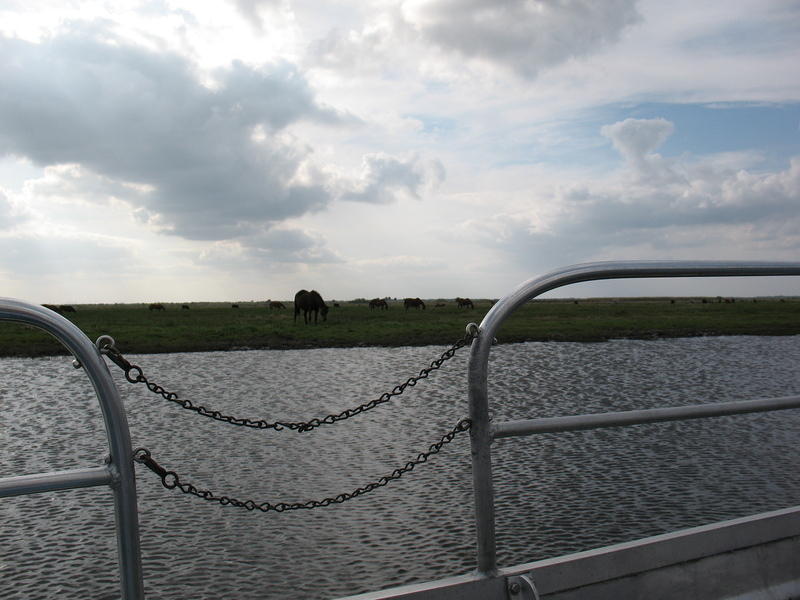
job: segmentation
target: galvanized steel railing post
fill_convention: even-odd
[[[479,331],[478,336],[472,342],[468,374],[468,391],[471,425],[470,429],[473,483],[475,502],[477,541],[477,569],[479,573],[493,577],[497,572],[494,495],[491,459],[491,426],[488,408],[487,379],[487,370],[483,367],[487,361],[492,339]]]
[[[7,298],[0,298],[0,321],[15,321],[38,327],[53,335],[66,347],[81,364],[94,388],[103,414],[110,454],[109,463],[105,466],[109,473],[114,498],[121,592],[123,600],[142,600],[144,596],[135,477],[130,436],[125,410],[113,379],[98,349],[79,328],[62,316],[43,307]],[[40,491],[46,489],[64,489],[92,484],[92,480],[102,484],[104,478],[91,471],[91,478],[86,470],[71,472],[64,472],[57,477],[44,475],[39,478],[29,477],[24,485],[28,487],[38,487]],[[21,489],[20,484],[11,484]]]

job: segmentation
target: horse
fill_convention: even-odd
[[[296,323],[298,314],[302,311],[305,325],[310,321],[309,313],[314,312],[314,323],[317,323],[318,314],[321,314],[323,321],[326,321],[329,308],[325,303],[320,294],[314,290],[310,291],[304,290],[300,290],[295,294],[294,303],[294,320]]]
[[[372,309],[376,308],[388,310],[388,306],[387,302],[383,299],[379,298],[375,298],[369,301],[369,308]]]
[[[420,307],[425,311],[425,304],[421,299],[417,297],[418,298],[404,298],[404,306],[406,310],[411,307],[419,309]]]
[[[284,304],[282,302],[278,301],[274,301],[268,300],[268,305],[269,309],[284,309],[286,308]]]
[[[468,298],[460,298],[460,297],[455,299],[459,308],[466,307],[470,308],[474,308],[474,305],[472,301]]]
[[[161,303],[151,303],[148,307],[150,311],[159,310],[157,311],[162,311],[166,310],[163,304]]]
[[[188,304],[182,304],[181,308],[183,309],[181,310],[189,310],[190,308]]]

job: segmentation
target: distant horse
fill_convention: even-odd
[[[278,301],[274,301],[268,300],[268,305],[269,309],[285,309],[286,307],[282,302]]]
[[[166,310],[163,304],[161,303],[151,303],[148,307],[150,311],[159,310],[157,311],[162,311]]]
[[[232,303],[231,308],[238,309],[239,307],[239,305],[237,304],[233,304]]]
[[[472,301],[468,298],[460,298],[460,297],[455,299],[459,308],[466,307],[470,308],[474,308],[474,305]]]
[[[383,299],[379,298],[375,298],[369,301],[369,309],[375,309],[375,308],[387,310],[389,309],[387,302]]]
[[[411,307],[419,309],[420,307],[425,311],[425,304],[421,299],[417,297],[418,298],[404,298],[404,306],[406,310]]]
[[[326,322],[329,308],[325,303],[320,294],[316,290],[309,291],[305,290],[301,290],[296,293],[294,300],[294,321],[296,322],[298,314],[302,311],[303,313],[304,323],[307,324],[310,319],[309,313],[314,312],[314,323],[317,323],[318,312],[322,316],[322,320]]]
[[[181,308],[183,309],[181,310],[189,310],[190,308],[188,304],[182,304]]]

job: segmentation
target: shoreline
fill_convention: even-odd
[[[136,348],[123,351],[123,355],[186,354],[206,352],[243,352],[273,350],[280,351],[326,349],[375,348],[392,348],[434,346],[441,347],[443,351],[452,346],[454,341],[447,343],[426,342],[414,343],[374,343],[370,342],[350,343],[293,343],[285,342],[280,344],[239,346],[223,345],[216,346],[177,348]],[[683,332],[674,334],[667,332],[651,331],[622,336],[559,336],[501,339],[497,340],[497,345],[529,343],[583,343],[587,344],[606,343],[618,340],[630,340],[653,341],[684,338],[727,337],[783,337],[800,335],[800,332],[776,333],[772,331],[744,333],[738,332],[717,332],[711,331],[692,333]],[[8,353],[4,350],[0,351],[0,359],[9,358],[53,358],[71,355],[65,347],[44,351]]]
[[[492,306],[491,300],[475,301],[474,309],[458,308],[453,302],[441,307],[431,306],[426,310],[404,310],[403,305],[391,304],[388,310],[372,310],[364,303],[345,303],[330,309],[326,321],[304,324],[302,317],[296,321],[291,310],[273,310],[257,305],[193,307],[153,311],[138,305],[125,305],[116,307],[76,306],[74,311],[61,316],[83,332],[91,340],[109,334],[122,354],[149,354],[244,350],[277,350],[334,348],[432,346],[449,347],[464,336],[467,324],[481,322]],[[777,336],[800,334],[800,298],[727,302],[705,301],[692,298],[672,299],[652,299],[571,301],[536,301],[525,304],[501,324],[496,336],[501,344],[527,342],[600,342],[616,339],[653,339],[742,335]],[[0,357],[60,356],[69,354],[54,337],[34,327],[14,322],[3,322],[0,326]]]

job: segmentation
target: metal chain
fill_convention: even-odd
[[[460,433],[470,429],[471,421],[465,418],[458,422],[455,427],[437,442],[430,445],[428,451],[419,453],[415,459],[407,462],[404,466],[394,469],[391,473],[352,491],[319,500],[311,500],[304,502],[279,502],[274,504],[267,502],[258,503],[253,500],[240,500],[226,495],[218,496],[212,491],[199,489],[190,483],[181,481],[179,475],[175,472],[164,468],[156,462],[148,448],[138,448],[134,451],[133,460],[146,466],[160,477],[163,486],[169,489],[177,489],[186,494],[194,495],[208,501],[217,502],[223,506],[232,506],[246,509],[250,511],[259,510],[265,513],[272,511],[279,512],[318,508],[342,503],[370,492],[400,478],[403,474],[413,470],[416,465],[427,462],[429,457],[439,452],[443,446],[451,442]]]
[[[161,396],[165,399],[203,416],[234,425],[260,429],[273,429],[277,431],[287,429],[302,432],[310,431],[324,424],[332,424],[370,410],[403,393],[407,387],[413,387],[419,380],[427,378],[431,372],[437,370],[448,360],[454,356],[457,350],[470,343],[478,334],[478,326],[471,322],[466,328],[466,335],[456,342],[437,359],[431,362],[429,367],[422,369],[417,376],[410,377],[403,383],[394,387],[390,392],[386,392],[377,398],[355,407],[320,418],[314,418],[304,422],[268,421],[230,416],[194,403],[187,399],[181,400],[176,393],[167,391],[163,387],[148,380],[139,366],[132,364],[123,357],[110,336],[101,336],[96,342],[98,349],[124,371],[126,379],[131,383],[144,383],[150,391]]]

